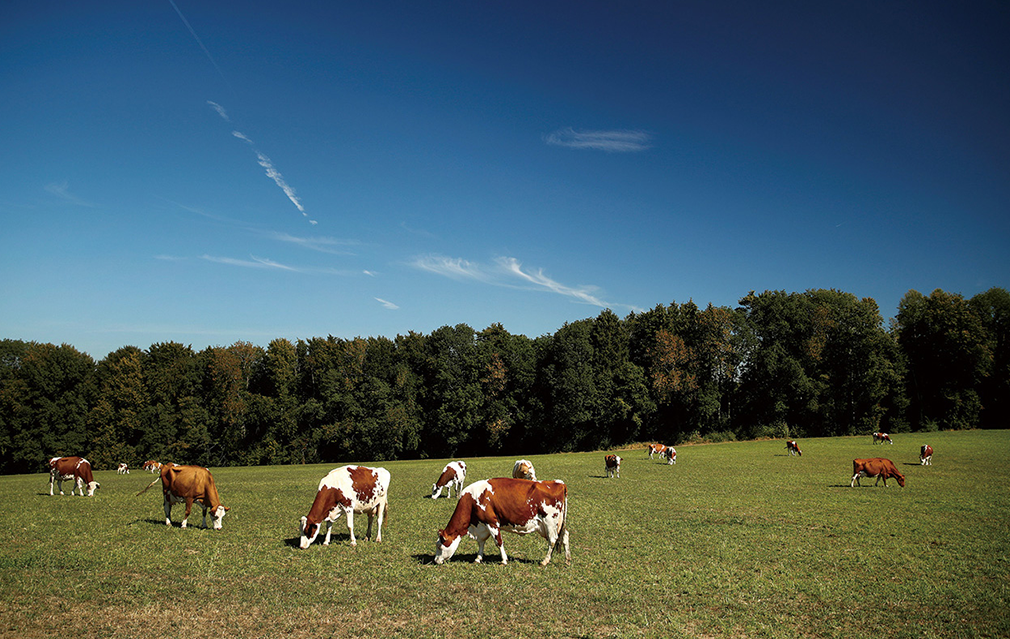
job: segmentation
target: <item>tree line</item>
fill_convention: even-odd
[[[808,437],[950,429],[1007,427],[1010,410],[1010,293],[999,287],[967,299],[938,289],[928,296],[910,290],[901,300],[896,317],[886,326],[874,300],[835,290],[750,292],[735,308],[671,303],[620,318],[609,310],[535,338],[511,334],[498,323],[478,331],[464,324],[394,337],[275,339],[265,348],[245,342],[199,350],[170,341],[148,347],[124,346],[97,362],[72,346],[4,339],[0,344],[0,473],[43,472],[49,457],[84,454],[101,470],[124,461],[135,466],[147,458],[211,466],[279,464],[546,453],[607,448],[644,440],[670,444],[768,437]]]

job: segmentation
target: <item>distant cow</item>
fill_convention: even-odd
[[[118,467],[117,472],[119,474],[129,474],[129,468],[127,463],[120,463]]]
[[[101,485],[93,479],[92,468],[90,462],[82,457],[74,456],[70,457],[55,457],[49,460],[50,472],[50,496],[54,495],[52,484],[57,483],[60,494],[64,495],[62,481],[73,481],[71,495],[75,495],[75,490],[80,489],[80,496],[85,496],[85,485],[88,489],[87,496],[93,496],[95,492]]]
[[[518,479],[526,479],[536,481],[535,469],[531,461],[520,459],[514,463],[512,477]]]
[[[144,462],[142,466],[142,470],[151,472],[152,473],[156,473],[160,472],[161,467],[160,463],[154,460],[149,460]]]
[[[440,497],[443,488],[446,488],[447,494],[450,498],[454,487],[458,497],[462,489],[466,474],[466,465],[464,461],[454,461],[449,463],[444,467],[440,476],[435,484],[433,484],[431,498],[436,499]]]
[[[667,458],[667,464],[670,465],[676,464],[677,453],[674,447],[668,445],[661,453],[661,457]]]
[[[931,465],[931,459],[933,452],[933,450],[929,444],[922,446],[920,450],[920,461],[921,465]]]
[[[540,565],[547,565],[557,544],[563,544],[566,561],[570,563],[570,554],[567,525],[567,488],[563,481],[536,481],[506,478],[495,478],[476,482],[465,488],[445,529],[439,531],[434,560],[436,564],[441,564],[453,556],[463,536],[469,535],[478,542],[478,553],[474,563],[482,562],[485,541],[492,536],[501,553],[502,565],[507,564],[508,558],[503,545],[502,531],[523,535],[536,532],[548,541],[547,554]]]
[[[181,524],[181,528],[186,528],[194,502],[198,502],[202,507],[203,517],[201,528],[206,528],[207,513],[210,508],[213,529],[218,530],[222,529],[222,519],[230,508],[222,505],[213,477],[208,469],[200,466],[187,466],[174,464],[162,464],[160,476],[163,488],[165,520],[166,525],[171,527],[171,509],[175,503],[185,503],[185,514]],[[156,479],[137,495],[144,493],[159,480]]]
[[[885,489],[887,486],[886,482],[888,478],[895,478],[903,489],[905,485],[905,478],[897,469],[891,460],[884,458],[873,458],[869,459],[853,459],[853,474],[850,487],[858,486],[860,477],[876,477],[875,487],[883,479]]]
[[[883,444],[886,440],[886,442],[893,445],[893,442],[890,437],[889,434],[880,432],[873,432],[873,443],[879,443]]]
[[[653,459],[655,454],[659,454],[662,456],[668,447],[664,445],[656,443],[648,444],[648,450],[649,458]]]
[[[371,537],[373,517],[377,517],[377,530],[374,542],[381,542],[381,532],[384,519],[388,516],[388,489],[391,475],[386,469],[348,465],[333,470],[320,481],[315,499],[308,515],[302,517],[300,527],[301,532],[300,549],[307,549],[318,536],[321,522],[326,522],[325,546],[330,543],[332,524],[341,514],[345,514],[352,547],[357,545],[353,527],[354,514],[368,513],[368,525],[366,539]]]
[[[605,455],[605,471],[608,479],[615,475],[618,479],[620,476],[620,465],[622,460],[621,457],[615,454]]]
[[[790,456],[795,455],[801,456],[802,452],[799,447],[797,442],[794,440],[788,440],[786,443],[786,448]]]

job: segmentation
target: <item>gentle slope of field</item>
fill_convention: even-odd
[[[483,565],[472,565],[477,543],[465,539],[452,561],[442,567],[431,564],[437,530],[446,524],[456,500],[426,498],[446,460],[391,462],[390,514],[381,545],[363,541],[367,518],[357,518],[358,548],[350,548],[343,518],[335,524],[333,545],[297,549],[297,520],[309,510],[319,479],[335,465],[212,469],[224,503],[231,507],[222,531],[200,530],[197,508],[186,531],[178,528],[183,509],[176,505],[172,530],[163,525],[160,485],[134,497],[154,476],[135,470],[127,477],[108,471],[95,474],[102,487],[94,498],[48,496],[48,475],[0,476],[0,637],[49,637],[70,626],[89,637],[438,636],[582,636],[853,637],[870,628],[874,637],[1010,637],[1010,430],[894,435],[895,445],[871,445],[869,437],[800,440],[803,457],[787,457],[783,440],[681,447],[675,467],[648,458],[644,450],[622,451],[621,479],[605,479],[602,453],[533,456],[540,479],[561,478],[569,485],[572,564],[557,555],[546,569],[538,565],[547,548],[541,537],[505,536],[510,565],[501,567],[492,541]],[[853,457],[890,457],[907,479],[907,486],[849,488]],[[510,474],[513,458],[468,459],[468,481]],[[918,446],[926,442],[935,448],[933,467],[918,466]]]

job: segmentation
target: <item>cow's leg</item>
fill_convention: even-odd
[[[82,477],[75,477],[75,488],[80,490],[79,491],[80,496],[85,497],[85,483]],[[72,495],[74,494],[72,490]]]
[[[346,516],[347,524],[350,537],[351,546],[356,548],[356,539],[354,535],[353,523],[353,519],[354,515],[353,508],[347,510]]]
[[[498,546],[501,554],[502,565],[507,565],[508,559],[504,546],[500,527],[496,526],[492,529],[489,528],[489,532],[493,534],[495,542]]]
[[[372,527],[376,509],[374,508],[367,512],[368,519],[368,523],[366,531],[366,540],[371,540]]]
[[[165,522],[167,526],[172,527],[171,516],[172,502],[169,496],[166,493],[164,502]]]
[[[202,516],[203,514],[202,520],[201,529],[206,529],[207,527],[206,523],[206,519],[208,507],[205,503],[201,503],[202,509]]]
[[[384,501],[378,505],[376,509],[377,523],[377,530],[375,540],[375,542],[380,543],[382,542],[381,536],[382,528],[385,514],[386,502]],[[370,521],[369,527],[371,527],[371,519]]]
[[[852,480],[850,484],[850,487],[854,487],[859,484],[860,473],[857,473],[853,475]]]
[[[331,540],[332,528],[333,521],[329,519],[325,519],[326,529],[326,533],[323,545],[329,545]]]
[[[54,489],[55,475],[51,474],[50,481],[50,495],[53,496],[54,494]]]
[[[187,528],[188,519],[191,513],[192,506],[194,501],[192,497],[187,497],[185,500],[185,513],[184,518],[182,521],[181,528]]]
[[[471,527],[469,533],[476,539],[478,546],[478,553],[473,563],[481,563],[483,558],[484,550],[484,545],[487,539],[491,536],[491,532],[486,524],[481,523],[475,527]]]

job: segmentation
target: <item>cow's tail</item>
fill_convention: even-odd
[[[161,479],[160,475],[154,479],[149,485],[142,490],[138,492],[135,496],[139,496],[147,491],[151,487],[155,485],[155,483],[159,482]]]
[[[567,533],[568,525],[568,506],[567,485],[565,485],[564,501],[562,507],[562,513],[561,524],[558,530],[557,538],[554,545],[554,550],[563,549],[564,547],[564,538]]]

